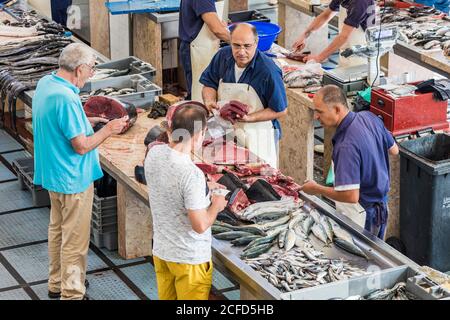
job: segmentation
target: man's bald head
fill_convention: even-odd
[[[256,42],[258,39],[257,31],[255,26],[248,23],[235,23],[237,24],[233,24],[230,28],[230,34],[232,38],[233,36],[233,34],[239,35],[246,34],[244,35],[252,34]]]
[[[342,89],[334,85],[327,85],[322,88],[316,93],[315,98],[319,99],[325,104],[329,107],[332,107],[337,104],[341,105],[348,109],[347,98]]]
[[[240,23],[232,26],[230,32],[231,30],[231,41],[232,53],[236,63],[239,68],[244,68],[251,62],[254,57],[256,53],[258,38],[256,29],[253,25],[246,23]]]
[[[314,108],[315,112],[315,119],[320,121],[323,126],[327,128],[336,128],[349,111],[347,102],[347,98],[342,90],[338,87],[334,85],[326,85],[316,93],[313,99]]]

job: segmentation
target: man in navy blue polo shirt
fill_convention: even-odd
[[[315,96],[313,100],[315,111],[315,116],[325,128],[335,128],[336,132],[333,138],[333,159],[335,171],[335,183],[334,187],[321,186],[313,181],[306,182],[303,186],[303,191],[309,194],[320,194],[336,201],[351,203],[359,202],[366,211],[365,229],[382,239],[383,239],[387,222],[388,211],[387,206],[387,197],[390,185],[389,166],[389,154],[398,155],[398,148],[391,134],[384,126],[383,122],[371,112],[367,111],[356,113],[349,111],[345,94],[337,86],[329,85],[321,89]]]
[[[365,29],[375,23],[375,7],[374,0],[332,0],[327,8],[311,22],[307,29],[302,32],[293,45],[293,50],[300,51],[305,47],[307,38],[315,31],[324,26],[339,12],[339,34],[322,52],[305,57],[304,61],[314,60],[319,63],[325,60],[332,54],[338,50],[347,48],[356,45],[362,45],[366,43],[365,38]],[[344,58],[339,56],[339,64],[341,67],[362,64],[366,62],[365,58],[355,57]]]
[[[224,47],[216,54],[208,67],[201,76],[200,81],[204,86],[203,91],[203,100],[209,110],[217,108],[217,101],[237,100],[249,106],[250,110],[249,114],[240,119],[236,126],[242,134],[236,134],[239,142],[275,168],[277,164],[277,154],[276,149],[277,143],[281,136],[281,128],[278,119],[287,113],[287,99],[281,71],[271,59],[257,49],[258,39],[255,27],[246,23],[241,23],[234,26],[231,30],[231,46]]]
[[[223,6],[224,2],[218,2],[216,6],[215,0],[182,0],[180,4],[179,29],[180,46],[179,53],[180,61],[184,70],[188,94],[187,99],[201,102],[201,87],[199,83],[199,79],[201,74],[208,65],[212,58],[219,48],[220,40],[229,41],[229,32],[226,27],[226,23],[222,21],[224,9]]]

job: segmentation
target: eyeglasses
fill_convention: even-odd
[[[96,69],[97,70],[95,65],[93,66],[92,66],[88,64],[82,64],[85,65],[88,67],[89,67],[89,69],[91,73],[95,73]]]
[[[244,44],[240,45],[242,44],[233,43],[231,44],[233,49],[238,50],[243,49],[247,51],[251,49],[252,49],[252,47],[256,44],[256,40],[254,43],[248,44]]]

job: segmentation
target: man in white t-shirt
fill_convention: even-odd
[[[170,135],[170,144],[153,146],[149,151],[145,161],[145,170],[147,183],[149,190],[149,199],[153,220],[154,237],[153,242],[153,254],[158,290],[159,300],[207,300],[212,282],[211,243],[212,239],[210,227],[214,222],[218,213],[224,209],[227,203],[224,196],[215,194],[213,189],[221,187],[217,185],[208,185],[212,191],[211,201],[204,174],[191,160],[191,154],[202,146],[206,129],[206,110],[196,105],[186,104],[175,111],[171,120]]]

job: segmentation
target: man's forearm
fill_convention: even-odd
[[[338,51],[347,41],[348,39],[349,38],[341,34],[336,37],[327,48],[324,49],[319,55],[322,59],[322,61],[326,59],[335,52]]]
[[[74,147],[76,152],[81,154],[85,154],[95,149],[105,140],[111,135],[109,128],[105,126],[100,130],[94,134],[90,136],[84,136],[80,142],[76,143],[76,147]],[[77,138],[74,139],[78,139],[78,136]]]
[[[351,189],[350,191],[336,191],[333,187],[329,187],[318,185],[317,188],[317,193],[336,201],[350,203],[356,203],[358,200],[353,197]]]
[[[325,11],[324,11],[318,16],[313,20],[304,32],[305,38],[308,38],[312,33],[313,32],[318,30],[326,24],[334,17],[335,13],[331,10],[327,8]]]
[[[207,217],[209,226],[213,225],[213,224],[215,221],[219,212],[219,210],[212,205],[207,209]]]
[[[202,97],[205,105],[206,105],[217,102],[217,91],[213,88],[204,86],[202,92]]]
[[[248,115],[248,121],[246,122],[254,122],[269,121],[277,119],[281,117],[286,113],[282,112],[277,112],[270,108],[264,108],[264,109],[253,113]]]

